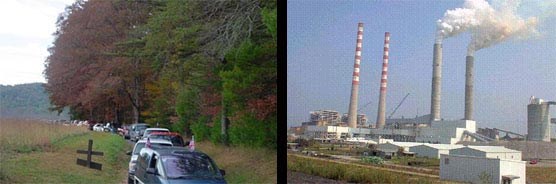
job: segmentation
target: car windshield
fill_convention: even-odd
[[[137,155],[139,154],[141,149],[144,148],[146,143],[137,143],[134,149],[133,154],[133,155]],[[151,143],[151,145],[156,146],[167,146],[171,147],[172,146],[171,144],[161,143]]]
[[[166,171],[167,178],[207,178],[223,177],[219,174],[219,170],[209,158],[203,155],[193,154],[185,154],[181,155],[163,156],[162,158],[162,162]]]

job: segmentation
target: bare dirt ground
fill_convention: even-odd
[[[310,175],[299,172],[295,172],[287,170],[287,183],[298,184],[298,183],[311,184],[323,183],[336,184],[345,184],[348,182],[342,181],[338,181],[321,177],[317,176]]]

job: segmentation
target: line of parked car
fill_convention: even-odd
[[[172,183],[227,183],[224,179],[225,171],[219,169],[212,159],[204,153],[194,150],[188,148],[189,142],[185,142],[179,133],[171,132],[165,128],[152,128],[147,124],[140,123],[122,127],[118,129],[118,133],[126,139],[136,142],[132,151],[126,153],[132,157],[129,162],[128,179],[128,183],[161,183],[165,184]]]
[[[114,132],[115,129],[114,128],[113,124],[109,123],[104,124],[100,123],[97,123],[89,127],[90,130],[102,132]]]

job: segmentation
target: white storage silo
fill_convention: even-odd
[[[550,142],[550,127],[549,102],[545,102],[541,99],[536,98],[530,101],[532,102],[527,106],[528,112],[528,120],[527,129],[528,133],[527,136],[527,140],[532,141],[541,141]]]

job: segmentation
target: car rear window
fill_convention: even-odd
[[[186,178],[209,177],[223,177],[219,174],[219,170],[209,158],[205,156],[192,154],[186,154],[182,155],[162,156],[162,162],[166,171],[167,178],[180,178],[184,177]]]
[[[145,143],[137,143],[134,149],[133,154],[133,155],[137,155],[139,154],[141,149],[145,147]],[[151,145],[156,146],[166,146],[170,147],[172,146],[171,144],[161,143],[151,143]]]
[[[182,136],[170,135],[152,135],[152,134],[148,137],[155,139],[153,138],[160,139],[164,139],[172,142],[174,146],[184,146],[184,143],[182,138],[180,137]]]

